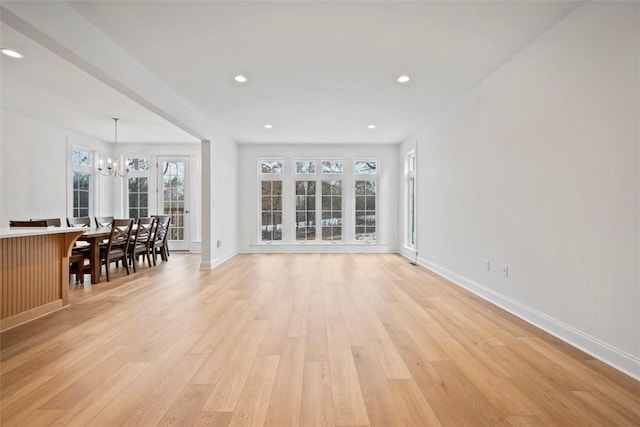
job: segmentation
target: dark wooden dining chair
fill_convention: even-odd
[[[96,227],[100,228],[103,227],[110,227],[112,222],[114,218],[113,216],[107,216],[103,217],[95,217],[95,221]]]
[[[75,284],[84,284],[84,275],[88,267],[85,263],[85,256],[86,252],[73,252],[69,258],[69,262],[70,266],[69,270],[69,274],[75,274]]]
[[[47,227],[47,225],[46,220],[10,220],[9,223],[10,227]]]
[[[91,227],[91,217],[66,217],[67,227],[80,228],[87,228]],[[80,241],[76,241],[74,244],[73,252],[78,253],[82,252],[87,257],[90,250],[88,242]]]
[[[151,247],[151,251],[153,258],[153,264],[156,265],[157,254],[158,256],[158,253],[163,261],[168,261],[169,253],[167,241],[168,239],[168,233],[171,217],[166,215],[155,216],[157,219],[156,231],[155,231]]]
[[[91,217],[66,217],[67,227],[80,228],[87,228],[91,227]],[[81,253],[87,258],[89,258],[89,254],[90,248],[88,242],[81,241],[77,241],[74,243],[73,252],[75,254]],[[75,282],[78,283],[78,281]]]
[[[62,224],[60,218],[49,218],[45,219],[31,219],[31,221],[45,221],[47,227],[48,226],[57,227],[61,227]]]
[[[111,232],[106,246],[100,248],[100,256],[101,262],[105,265],[107,281],[109,281],[110,264],[121,260],[128,276],[130,273],[127,261],[128,251],[133,225],[133,219],[114,219],[111,223]]]
[[[151,267],[151,255],[150,253],[153,240],[154,227],[156,223],[156,218],[144,217],[138,219],[136,229],[134,233],[134,236],[129,246],[129,258],[135,273],[136,271],[136,265],[140,254],[141,255],[146,256],[148,266]]]
[[[91,225],[91,218],[89,217],[77,217],[71,218],[67,217],[67,226],[70,227],[90,227]]]

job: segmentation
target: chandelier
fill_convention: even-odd
[[[103,176],[124,177],[128,175],[129,171],[128,167],[123,169],[118,163],[117,157],[113,158],[115,159],[108,158],[107,163],[106,170],[103,166],[103,161],[99,159],[99,165],[98,169]],[[114,120],[115,132],[115,136],[114,138],[115,146],[114,148],[117,153],[117,146],[118,140],[117,136],[118,128],[118,118],[111,118]]]

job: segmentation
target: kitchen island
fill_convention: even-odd
[[[0,331],[6,330],[65,307],[69,304],[68,292],[69,280],[69,258],[74,242],[84,232],[76,228],[44,227],[30,228],[0,228]]]

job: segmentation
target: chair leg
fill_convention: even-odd
[[[151,266],[150,254],[149,251],[146,251],[145,256],[146,254],[147,263],[148,267],[152,267]]]
[[[110,280],[109,273],[109,267],[110,263],[109,259],[105,259],[105,266],[107,282],[111,281]]]
[[[125,268],[127,275],[131,274],[130,273],[129,267],[127,262],[126,260],[126,256],[125,254],[125,258],[122,259],[122,262]],[[134,266],[134,270],[135,272],[135,268]]]
[[[136,271],[137,273],[136,263],[137,265],[137,258],[135,254],[131,254],[130,257],[131,264],[133,267],[134,274]]]

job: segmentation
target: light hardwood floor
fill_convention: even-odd
[[[581,426],[640,425],[639,383],[572,347],[552,337],[396,255],[239,255],[213,271],[198,270],[199,256],[172,254],[169,261],[126,277],[121,268],[113,274],[112,282],[70,289],[71,307],[1,335],[0,378],[2,412],[0,425],[177,425],[242,426],[425,425]]]

